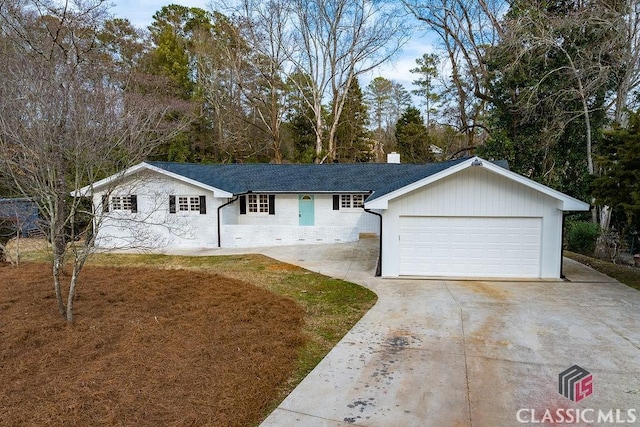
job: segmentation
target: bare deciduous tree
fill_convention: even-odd
[[[0,47],[3,59],[0,65],[0,164],[0,177],[8,182],[18,194],[28,197],[36,203],[43,218],[45,230],[52,245],[52,270],[54,287],[59,313],[70,325],[73,321],[73,306],[78,277],[92,249],[100,213],[83,194],[78,193],[79,189],[140,161],[159,143],[168,138],[179,124],[164,120],[167,107],[164,101],[124,89],[129,86],[122,83],[123,74],[116,71],[100,50],[97,35],[107,12],[105,0],[82,0],[62,2],[44,0],[16,1],[8,0],[0,3]],[[61,271],[69,260],[71,264],[70,278],[66,284]]]
[[[456,127],[467,136],[468,146],[473,147],[478,128],[483,128],[482,120],[484,116],[487,101],[491,99],[488,83],[490,76],[486,60],[486,47],[495,45],[504,32],[499,18],[507,11],[509,2],[502,0],[403,0],[404,4],[416,18],[427,25],[430,30],[437,34],[446,52],[448,63],[451,68],[451,86],[446,89],[452,94],[457,106],[456,113]]]
[[[393,57],[408,38],[408,27],[397,7],[392,4],[367,0],[292,0],[273,0],[265,3],[245,1],[239,10],[248,22],[255,27],[255,34],[264,38],[259,52],[268,57],[273,70],[283,74],[282,80],[296,84],[301,97],[313,113],[311,118],[316,136],[315,148],[316,162],[321,162],[327,159],[334,160],[336,153],[335,137],[349,88],[356,78]],[[333,110],[327,115],[324,107],[328,103]],[[331,117],[329,124],[326,117]]]
[[[248,106],[257,116],[259,125],[269,137],[274,163],[282,163],[283,157],[282,125],[286,109],[285,104],[287,94],[286,79],[284,72],[287,59],[287,46],[291,46],[292,36],[290,29],[291,21],[284,4],[281,0],[260,1],[256,0],[243,0],[238,7],[238,13],[242,18],[239,29],[248,48],[247,56],[243,59],[250,71],[248,79],[239,79]]]
[[[624,13],[619,32],[621,41],[623,41],[620,62],[626,65],[616,76],[617,82],[617,90],[614,105],[614,115],[615,121],[625,126],[627,125],[626,115],[629,110],[636,111],[638,99],[635,100],[636,105],[631,98],[640,85],[640,1],[631,1],[628,10]]]
[[[398,9],[389,4],[367,0],[350,1],[346,0],[298,0],[291,2],[296,18],[294,25],[298,36],[296,46],[290,57],[296,68],[311,77],[312,99],[307,100],[315,113],[316,143],[316,161],[333,160],[335,156],[335,136],[349,88],[357,77],[369,71],[393,57],[407,40],[408,30],[404,18]],[[332,110],[330,116],[332,120],[327,125],[328,130],[326,155],[322,158],[324,122],[321,105],[327,99],[331,100]]]
[[[562,82],[553,94],[545,94],[545,102],[551,101],[564,106],[559,124],[559,129],[553,137],[558,139],[564,130],[564,125],[580,117],[584,123],[584,136],[588,174],[595,174],[593,158],[593,136],[596,129],[592,129],[593,115],[599,113],[604,115],[607,94],[613,86],[611,77],[624,67],[619,54],[625,50],[623,45],[625,37],[619,37],[619,30],[625,28],[620,12],[601,3],[581,7],[576,6],[566,14],[558,15],[536,13],[521,13],[507,20],[501,42],[501,52],[509,52],[513,55],[511,65],[507,68],[517,68],[532,55],[543,58],[561,58],[533,80],[531,85],[524,90],[517,106],[524,114],[536,108],[536,101],[540,88],[550,79],[557,79]],[[569,99],[577,100],[578,109],[567,109]],[[577,33],[574,40],[570,39],[572,35]]]

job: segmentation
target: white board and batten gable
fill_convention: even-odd
[[[382,275],[386,277],[412,276],[511,278],[559,278],[561,273],[562,229],[564,211],[587,211],[590,205],[480,158],[476,157],[378,197],[374,193],[366,203],[365,208],[381,210],[383,216],[382,237]]]

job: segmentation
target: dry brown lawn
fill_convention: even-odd
[[[247,426],[259,422],[295,369],[300,350],[305,346],[303,310],[298,302],[245,282],[197,270],[87,266],[81,276],[76,304],[76,324],[68,328],[59,317],[54,299],[49,264],[29,263],[18,267],[0,266],[0,425],[79,426],[113,425],[134,426],[187,426],[192,425]]]

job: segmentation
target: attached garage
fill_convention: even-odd
[[[371,195],[365,204],[366,208],[380,212],[382,216],[381,251],[381,275],[386,277],[409,276],[503,278],[559,278],[561,274],[563,212],[589,210],[589,205],[487,161],[476,157],[416,182]]]
[[[536,278],[540,276],[542,218],[458,217],[412,217],[400,217],[400,237],[399,241],[400,275],[423,276],[496,277],[527,277]]]

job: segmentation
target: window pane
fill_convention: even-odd
[[[121,199],[121,197],[117,196],[113,197],[112,198],[112,210],[122,210]]]
[[[130,211],[132,207],[131,202],[131,196],[114,196],[112,197],[111,198],[111,209],[114,210],[126,210]]]
[[[189,201],[188,197],[187,197],[182,196],[178,197],[178,210],[181,211],[188,211],[189,209]]]
[[[258,200],[257,195],[250,194],[249,196],[248,194],[248,211],[251,212],[258,212]]]
[[[364,196],[362,195],[354,195],[352,196],[353,206],[355,208],[362,208],[364,205]]]
[[[199,197],[190,197],[190,210],[193,211],[198,211],[200,210],[200,206]]]
[[[268,213],[269,211],[269,204],[268,195],[260,195],[260,212],[263,213]]]
[[[341,207],[344,208],[351,208],[351,196],[349,195],[341,195]]]

